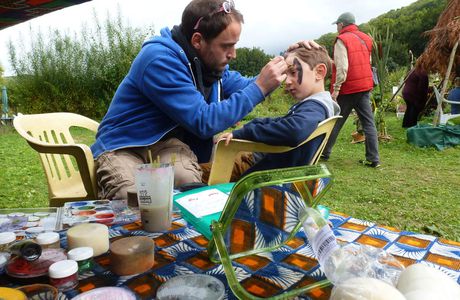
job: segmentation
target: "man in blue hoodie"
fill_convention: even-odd
[[[91,146],[97,167],[97,179],[101,198],[112,199],[126,199],[128,191],[135,191],[134,169],[137,165],[149,162],[148,153],[149,149],[155,159],[159,156],[161,162],[170,162],[175,155],[175,187],[190,182],[201,182],[202,171],[199,163],[209,162],[213,144],[213,136],[233,125],[244,117],[286,78],[287,65],[282,57],[277,57],[264,66],[257,78],[244,78],[237,72],[228,70],[228,62],[236,57],[236,45],[240,36],[243,20],[242,14],[236,9],[232,0],[192,0],[183,12],[181,25],[161,30],[161,35],[154,37],[145,43],[126,76],[117,89],[107,113],[100,124],[95,143]]]

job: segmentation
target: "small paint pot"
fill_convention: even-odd
[[[39,226],[35,227],[27,228],[25,231],[26,233],[32,236],[35,236],[45,231],[44,227]]]
[[[66,291],[72,289],[78,285],[78,265],[76,261],[72,260],[63,260],[53,263],[49,268],[49,273],[50,283],[60,291]]]
[[[54,232],[43,232],[45,233],[41,233],[36,237],[36,241],[43,249],[54,248],[60,248],[60,237],[58,233]]]
[[[92,247],[78,247],[71,250],[67,253],[68,258],[77,262],[78,266],[78,273],[80,273],[81,274],[91,270],[93,266],[93,259],[92,259],[94,252]]]
[[[51,214],[48,212],[35,212],[33,215],[38,217],[41,218],[49,216]]]
[[[28,222],[38,222],[40,219],[40,217],[31,215],[32,216],[28,216]]]
[[[25,213],[21,212],[12,212],[14,213],[10,213],[9,212],[8,217],[14,218],[15,217],[24,217],[25,215]]]
[[[7,300],[27,300],[27,297],[23,292],[16,289],[4,287],[0,287],[0,295],[2,295],[2,298],[0,299]]]

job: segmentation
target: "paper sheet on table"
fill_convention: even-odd
[[[228,195],[216,189],[211,189],[186,196],[179,199],[176,202],[180,204],[184,208],[196,217],[198,218],[215,213],[222,211],[228,198]]]

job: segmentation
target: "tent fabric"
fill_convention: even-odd
[[[409,143],[419,147],[435,147],[439,150],[442,150],[446,148],[455,146],[460,144],[460,125],[453,126],[449,125],[442,125],[434,126],[425,124],[421,125],[420,124],[407,129],[407,140]]]
[[[70,6],[83,3],[90,0],[0,0],[0,30],[5,28],[51,12]]]

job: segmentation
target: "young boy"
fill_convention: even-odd
[[[292,106],[285,116],[274,118],[257,118],[248,123],[241,128],[232,132],[222,134],[218,139],[226,139],[226,146],[232,138],[248,140],[265,143],[271,145],[296,146],[307,138],[317,127],[320,122],[328,118],[339,114],[340,109],[337,103],[333,101],[329,92],[324,90],[324,81],[331,67],[331,60],[324,47],[317,49],[307,49],[301,46],[285,53],[285,60],[288,66],[287,77],[285,83],[285,88],[298,102]],[[272,154],[255,153],[247,158],[243,158],[244,167],[241,167],[241,162],[236,162],[232,179],[236,181],[239,173],[244,175],[256,171],[305,165],[310,161],[321,142],[323,137],[319,137],[289,152]]]

